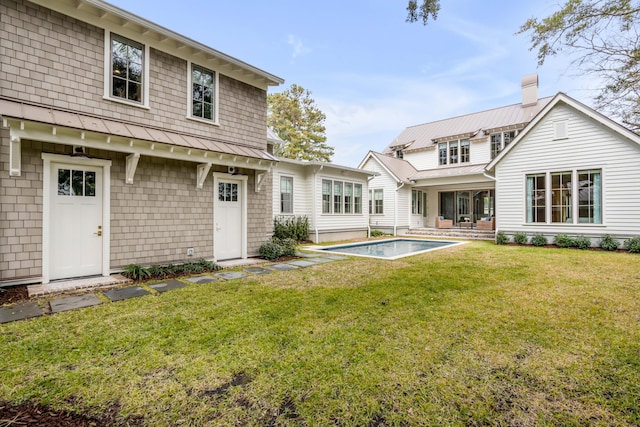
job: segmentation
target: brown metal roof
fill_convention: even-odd
[[[408,181],[411,177],[417,173],[417,171],[413,165],[406,160],[400,159],[376,152],[370,151],[370,154],[375,158],[386,168],[400,181]]]
[[[460,176],[466,175],[481,174],[484,172],[486,164],[476,164],[472,165],[469,165],[453,167],[441,167],[436,169],[422,170],[410,177],[413,180],[440,178]]]
[[[405,151],[424,149],[434,145],[433,139],[445,138],[456,135],[471,134],[484,134],[478,130],[487,130],[505,128],[512,126],[522,127],[529,122],[545,107],[552,97],[538,99],[537,104],[525,107],[520,103],[512,105],[470,114],[428,123],[408,127],[392,142],[385,148],[384,153],[392,153],[392,147],[410,144]]]
[[[34,105],[4,99],[0,99],[0,116],[66,127],[109,135],[114,135],[130,139],[140,140],[208,151],[273,161],[278,160],[264,151],[256,148],[185,134],[106,119]]]

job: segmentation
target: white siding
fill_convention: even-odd
[[[562,233],[595,237],[609,234],[622,238],[632,235],[640,235],[640,145],[628,140],[565,104],[557,104],[496,166],[497,187],[496,194],[496,213],[497,229],[508,233],[525,232],[529,235],[541,233],[551,236]],[[526,224],[526,174],[579,170],[602,169],[602,192],[603,224]],[[568,139],[554,140],[554,122],[567,120]]]
[[[293,177],[293,215],[308,215],[310,222],[312,219],[312,214],[311,185],[308,177],[306,168],[295,165],[283,163],[279,163],[273,173],[274,180],[273,187],[273,210],[274,216],[281,215],[280,208],[280,176],[287,176]]]
[[[332,231],[354,229],[367,229],[368,225],[368,193],[367,180],[353,174],[348,174],[325,172],[324,170],[318,174],[315,186],[315,191],[317,195],[318,221],[317,227],[319,231],[330,230]],[[361,184],[363,192],[362,197],[363,201],[361,214],[356,214],[352,213],[348,214],[343,213],[333,214],[323,214],[321,205],[322,183],[322,179],[327,180],[338,181],[357,184]]]
[[[439,168],[455,167],[478,164],[486,164],[490,162],[490,147],[489,136],[483,140],[470,141],[470,162],[466,163],[460,163],[452,165],[439,166],[439,154],[437,146],[434,148],[416,152],[405,152],[403,159],[409,162],[418,170],[427,170]]]

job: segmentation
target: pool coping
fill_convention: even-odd
[[[402,237],[396,237],[392,238],[379,240],[372,240],[361,242],[357,242],[345,244],[345,243],[326,246],[316,245],[310,246],[306,246],[300,249],[327,254],[336,254],[346,256],[350,256],[386,260],[395,260],[428,252],[453,247],[468,243],[468,241],[440,240],[434,239],[406,238]],[[370,244],[376,244],[400,240],[407,241],[431,241],[436,242],[449,243],[449,245],[417,251],[391,257],[382,257],[370,255],[356,254],[337,251],[329,251],[326,249],[345,247],[362,246]]]

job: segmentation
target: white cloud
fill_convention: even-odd
[[[292,63],[299,56],[307,54],[312,50],[304,45],[301,38],[296,36],[290,33],[287,37],[287,43],[293,48],[292,52],[291,61]]]

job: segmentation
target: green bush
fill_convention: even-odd
[[[222,269],[222,267],[216,263],[212,261],[210,261],[206,260],[202,258],[197,261],[198,264],[202,266],[205,271],[217,271]]]
[[[534,246],[543,246],[547,244],[548,242],[547,238],[544,235],[540,234],[535,234],[531,239],[531,244]]]
[[[604,250],[610,251],[614,251],[618,249],[620,245],[620,242],[612,238],[612,236],[608,234],[605,234],[601,239],[599,245],[599,247],[603,249]]]
[[[632,238],[625,240],[624,244],[626,249],[628,249],[630,253],[640,253],[640,237],[632,237]]]
[[[167,277],[172,274],[172,270],[170,266],[158,265],[153,265],[149,267],[149,269],[150,277],[158,279],[162,279]]]
[[[554,237],[554,244],[559,247],[562,248],[576,247],[575,241],[573,238],[565,234],[559,234]]]
[[[130,279],[138,281],[143,280],[151,276],[149,269],[139,265],[135,264],[130,264],[125,266],[123,270],[122,275]]]
[[[293,239],[299,242],[308,240],[309,230],[309,221],[307,216],[278,216],[274,218],[274,232],[273,237],[283,240],[284,239]]]
[[[295,256],[297,251],[298,243],[295,239],[287,238],[289,239],[278,239],[274,238],[273,241],[279,245],[281,249],[282,256]]]
[[[583,250],[591,248],[591,241],[588,237],[584,236],[579,236],[574,239],[575,248],[576,247]]]
[[[279,258],[282,254],[282,248],[279,244],[269,241],[262,244],[259,249],[259,254],[260,258],[268,260],[273,260]]]
[[[509,242],[509,238],[504,232],[500,231],[496,234],[496,244],[499,245],[504,245],[508,243]]]
[[[371,230],[370,233],[370,237],[380,237],[385,236],[388,234],[380,230]]]
[[[528,239],[526,233],[522,232],[519,232],[514,234],[513,239],[514,243],[522,245],[527,244]]]

